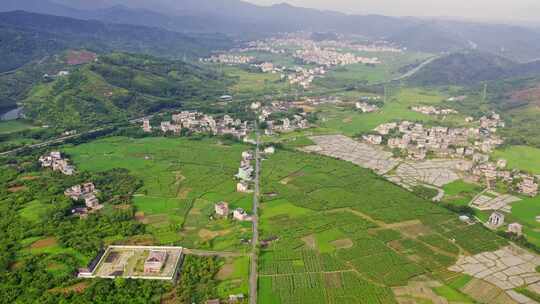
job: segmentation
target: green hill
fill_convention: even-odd
[[[0,73],[18,68],[34,60],[39,60],[48,55],[53,55],[70,48],[85,48],[97,52],[121,51],[147,54],[174,59],[185,57],[196,58],[207,55],[213,50],[231,47],[231,40],[226,36],[219,34],[189,34],[174,32],[156,28],[141,26],[121,24],[111,24],[90,20],[81,20],[63,17],[30,13],[22,11],[0,13],[0,55],[3,59],[0,63]]]
[[[213,71],[207,70],[200,67],[182,62],[156,58],[144,55],[136,55],[121,53],[114,53],[109,55],[99,57],[98,61],[76,68],[69,76],[59,77],[51,82],[38,85],[33,88],[23,103],[27,117],[38,122],[58,127],[71,128],[101,124],[149,114],[165,108],[177,107],[181,105],[183,101],[195,99],[200,100],[210,99],[224,92],[226,88],[226,80]]]
[[[517,63],[502,57],[488,53],[473,51],[453,53],[439,58],[429,63],[408,79],[409,83],[416,85],[438,86],[441,85],[454,85],[465,86],[474,85],[486,81],[491,81],[514,78],[520,78],[540,75],[540,62],[521,63]]]

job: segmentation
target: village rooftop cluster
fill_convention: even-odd
[[[53,171],[57,171],[62,173],[62,174],[70,176],[74,174],[75,170],[73,166],[69,164],[69,159],[63,157],[61,153],[57,151],[53,151],[48,154],[44,155],[39,158],[40,165],[44,168],[52,168]]]
[[[84,201],[86,207],[79,207],[72,210],[72,213],[78,215],[82,218],[87,217],[88,213],[95,212],[102,209],[103,205],[99,203],[99,201],[96,195],[99,193],[94,184],[90,182],[85,183],[73,186],[65,190],[64,194],[68,197],[75,201]]]
[[[214,135],[224,135],[229,134],[239,139],[245,138],[250,130],[247,120],[243,122],[239,119],[234,119],[228,115],[224,115],[222,118],[218,119],[200,112],[187,111],[183,111],[180,113],[172,115],[172,121],[165,121],[161,122],[160,127],[161,132],[166,133],[171,132],[176,134],[180,134],[182,130],[187,130],[196,133],[210,133]],[[143,132],[152,132],[153,127],[151,125],[149,119],[143,119]]]
[[[293,108],[293,104],[286,102],[280,102],[276,101],[268,105],[262,106],[259,116],[259,120],[266,123],[265,135],[272,135],[276,132],[290,132],[296,130],[302,129],[306,129],[310,127],[309,123],[304,112],[302,112],[292,115],[292,117],[287,117],[272,119],[272,114],[279,113],[286,113]]]
[[[376,134],[363,135],[363,139],[370,144],[381,145],[385,141],[388,148],[402,151],[410,159],[418,161],[425,160],[430,152],[439,157],[445,158],[449,157],[465,159],[471,159],[473,162],[460,162],[457,169],[463,172],[469,172],[476,181],[485,181],[489,189],[493,187],[499,179],[509,185],[518,185],[512,190],[530,196],[536,196],[538,192],[538,184],[535,176],[522,173],[516,170],[505,170],[507,163],[503,158],[494,163],[489,161],[489,154],[495,148],[503,143],[502,139],[495,135],[498,127],[504,127],[504,123],[498,114],[494,113],[490,115],[481,117],[479,121],[479,127],[463,128],[434,127],[426,128],[421,124],[404,121],[397,123],[388,123],[380,125],[374,130]]]
[[[457,110],[446,108],[438,108],[431,106],[413,106],[415,107],[411,107],[412,111],[428,115],[445,115],[458,114]]]

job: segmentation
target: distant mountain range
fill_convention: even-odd
[[[481,82],[505,79],[532,77],[540,76],[540,61],[536,61],[527,63],[517,63],[506,58],[488,53],[484,53],[472,51],[454,53],[437,59],[428,64],[408,79],[409,83],[416,85],[438,86],[441,85],[460,85],[467,86],[477,84]]]
[[[3,59],[0,63],[0,72],[8,71],[19,67],[29,62],[68,48],[85,48],[99,52],[105,52],[116,50],[156,55],[169,58],[196,57],[208,55],[211,51],[231,47],[232,41],[222,34],[185,34],[151,27],[121,24],[115,24],[92,20],[82,20],[65,17],[32,13],[21,11],[0,13],[0,55]]]
[[[446,20],[429,20],[417,18],[402,18],[373,15],[350,15],[334,12],[296,7],[286,4],[279,4],[271,6],[259,6],[239,0],[91,0],[3,0],[0,4],[0,11],[24,10],[34,12],[90,20],[97,20],[108,23],[130,24],[155,27],[178,32],[199,32],[212,33],[219,32],[243,38],[280,32],[302,31],[347,33],[361,35],[371,38],[383,38],[397,43],[412,50],[441,53],[467,49],[475,49],[525,62],[540,58],[540,30],[531,28],[507,25],[478,23]]]

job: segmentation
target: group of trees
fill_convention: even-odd
[[[141,181],[122,169],[116,169],[98,173],[83,172],[74,176],[65,176],[49,170],[41,170],[35,161],[41,150],[31,154],[2,160],[0,164],[0,211],[2,215],[0,219],[0,296],[2,303],[31,303],[35,302],[50,303],[158,303],[161,295],[172,288],[169,283],[123,280],[112,281],[102,280],[86,282],[84,290],[71,290],[69,287],[79,282],[74,275],[78,267],[87,266],[81,265],[80,256],[91,258],[104,246],[104,240],[114,238],[122,239],[145,233],[145,226],[134,220],[134,209],[131,205],[131,195],[142,185]],[[106,204],[126,204],[128,208],[111,208],[100,213],[92,214],[86,219],[80,219],[71,215],[71,209],[79,203],[72,201],[63,194],[64,190],[72,185],[92,180],[100,190],[100,199]],[[52,239],[56,249],[48,253],[31,253],[28,248],[32,243],[25,240]],[[21,210],[30,205],[41,210],[31,219],[21,216]]]

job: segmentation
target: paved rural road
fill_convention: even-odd
[[[259,236],[258,233],[258,214],[260,187],[260,135],[258,130],[257,132],[257,140],[255,156],[255,182],[253,200],[253,208],[252,212],[253,216],[253,221],[252,228],[253,226],[252,237],[252,250],[251,255],[250,274],[249,281],[250,289],[249,293],[250,299],[249,304],[257,304],[258,273],[257,275],[258,267],[257,261],[258,257],[257,248]]]

